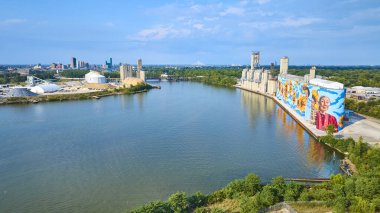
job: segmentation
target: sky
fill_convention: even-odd
[[[380,65],[380,0],[229,0],[225,1],[209,0],[180,0],[176,1],[152,0],[63,0],[14,0],[10,1],[2,0],[0,4],[0,64],[43,64],[58,63],[69,64],[72,56],[92,64],[103,64],[107,58],[112,57],[114,62],[135,64],[138,58],[142,59],[144,64],[183,64],[234,65],[249,64],[251,51],[261,51],[261,64],[265,65],[279,61],[282,56],[289,56],[289,65]]]

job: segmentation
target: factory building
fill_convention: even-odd
[[[85,81],[88,83],[104,84],[106,83],[106,79],[105,76],[101,75],[99,72],[95,71],[91,71],[85,75]]]
[[[345,90],[343,84],[323,79],[320,76],[316,75],[316,68],[314,65],[310,70],[310,74],[303,76],[298,76],[287,74],[288,58],[284,57],[281,61],[280,75],[279,75],[276,95],[277,99],[281,101],[301,116],[308,122],[314,125],[316,129],[324,131],[326,130],[327,126],[332,125],[336,131],[340,131],[343,127],[344,107]]]
[[[138,59],[137,64],[137,68],[136,77],[139,78],[140,78],[140,73],[142,70],[142,59]]]
[[[120,80],[122,81],[127,78],[132,77],[133,77],[133,66],[128,64],[124,64],[120,66]]]
[[[266,94],[274,94],[276,90],[276,81],[273,77],[270,71],[270,70],[265,69],[260,67],[260,53],[258,52],[252,52],[251,57],[251,69],[245,68],[247,69],[243,69],[240,84],[243,89],[245,89],[249,90]]]

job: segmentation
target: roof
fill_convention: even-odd
[[[343,89],[344,87],[345,86],[341,83],[327,80],[315,78],[316,79],[312,79],[308,82],[311,84],[322,87],[330,89]]]
[[[96,71],[91,71],[84,76],[89,77],[87,76],[95,77],[105,77],[98,72]]]

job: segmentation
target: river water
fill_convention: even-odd
[[[342,156],[333,153],[331,149],[317,142],[272,100],[259,95],[235,89],[220,88],[197,83],[185,82],[173,83],[161,82],[162,89],[139,94],[107,97],[97,100],[91,100],[21,105],[0,106],[0,212],[122,212],[152,200],[166,200],[169,195],[177,191],[192,193],[199,191],[207,193],[224,186],[233,179],[245,177],[250,172],[260,175],[264,182],[275,176],[294,177],[326,177],[339,172],[338,163]]]

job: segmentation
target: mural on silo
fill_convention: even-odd
[[[324,131],[328,125],[333,125],[336,131],[342,130],[343,126],[344,103],[345,89],[329,89],[305,83],[291,79],[287,79],[279,76],[278,81],[279,84],[276,95],[278,99],[282,101],[311,123],[316,125],[316,128]]]

